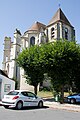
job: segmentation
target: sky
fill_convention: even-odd
[[[59,8],[60,5],[60,7],[70,22],[73,27],[74,25],[74,27],[76,34],[76,39],[77,43],[80,43],[80,11],[80,0],[0,0],[0,69],[2,69],[3,54],[4,44],[3,46],[5,36],[10,37],[12,38],[12,42],[13,40],[14,32],[16,28],[20,30],[22,34],[23,35],[25,31],[27,31],[32,25],[35,21],[38,21],[46,25],[48,25],[49,22]]]

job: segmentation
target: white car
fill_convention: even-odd
[[[37,96],[33,93],[25,90],[13,90],[15,91],[11,91],[6,95],[4,95],[4,97],[1,102],[2,106],[4,106],[6,108],[11,107],[15,107],[17,109],[22,109],[23,107],[36,106],[41,107],[39,108],[43,107],[43,99]]]

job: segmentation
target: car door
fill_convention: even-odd
[[[29,97],[28,96],[27,91],[23,91],[22,93],[21,91],[23,103],[23,106],[30,106],[30,102],[31,104],[30,100],[31,101]]]
[[[38,100],[35,94],[31,92],[27,92],[28,96],[28,101],[29,99],[30,106],[37,106],[38,104]]]
[[[78,94],[76,98],[76,101],[79,102],[80,102],[80,94]]]

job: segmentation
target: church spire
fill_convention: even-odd
[[[48,25],[49,26],[57,22],[59,22],[59,21],[64,23],[70,26],[72,26],[67,18],[64,14],[62,10],[60,9],[62,8],[59,8],[53,17],[50,21]]]

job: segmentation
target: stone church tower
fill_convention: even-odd
[[[32,90],[33,88],[33,87],[29,85],[25,82],[24,73],[25,73],[24,70],[18,67],[16,62],[15,60],[18,56],[18,55],[21,51],[27,47],[29,48],[32,45],[36,45],[36,44],[40,45],[42,43],[51,42],[55,42],[56,40],[65,39],[69,41],[73,40],[74,42],[75,38],[75,32],[74,28],[66,17],[61,9],[62,8],[59,8],[48,24],[49,25],[44,25],[44,24],[39,22],[35,22],[29,29],[25,31],[23,35],[22,35],[18,29],[15,30],[14,35],[14,41],[12,42],[10,37],[5,37],[4,44],[3,62],[3,70],[7,71],[7,73],[9,77],[9,78],[13,78],[17,80],[18,84],[18,89],[23,89]],[[44,85],[47,84],[46,82]]]
[[[3,56],[4,54],[3,59],[3,68],[2,69],[7,73],[8,77],[18,81],[19,84],[20,82],[20,69],[17,64],[16,61],[16,57],[17,59],[19,52],[20,54],[21,44],[21,35],[20,31],[16,29],[14,33],[14,42],[11,42],[11,38],[9,37],[5,37],[4,44],[4,51]],[[18,87],[19,89],[19,85],[18,83]]]
[[[71,41],[69,40],[75,40],[75,32],[74,28],[68,20],[66,16],[64,14],[60,8],[59,8],[53,17],[50,21],[48,25],[47,26],[47,31],[49,43],[50,42],[57,40],[64,39]]]
[[[1,69],[5,70],[5,73],[6,71],[8,75],[9,69],[9,64],[8,63],[10,59],[11,46],[11,37],[5,37],[4,41],[4,45],[3,58],[3,68]]]

